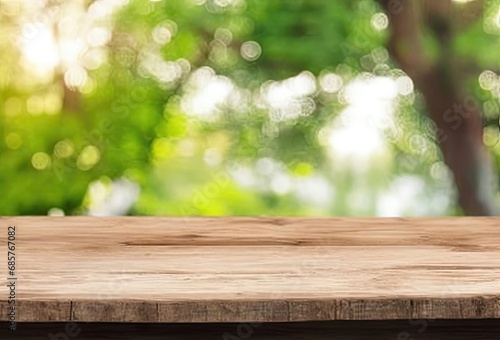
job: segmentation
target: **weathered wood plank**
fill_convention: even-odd
[[[249,323],[209,324],[133,324],[115,323],[111,324],[101,323],[37,323],[19,324],[17,332],[6,331],[7,325],[0,325],[0,339],[33,340],[53,340],[76,339],[80,340],[109,339],[134,340],[138,339],[149,340],[191,340],[195,339],[218,340],[239,340],[246,339],[269,340],[286,340],[290,339],[313,340],[364,340],[383,339],[406,340],[436,340],[451,339],[455,340],[500,339],[500,320],[400,320],[398,321],[344,321],[289,323],[273,323],[253,324]]]
[[[0,224],[5,228],[9,225],[17,225],[17,321],[140,322],[221,322],[260,321],[275,322],[329,320],[368,320],[422,318],[500,318],[500,219],[483,217],[394,219],[342,218],[161,218],[147,217],[105,218],[77,217],[1,217]],[[6,290],[0,300],[0,320],[7,320]],[[6,250],[7,232],[0,240],[0,247]],[[6,279],[7,273],[5,264],[0,273]]]

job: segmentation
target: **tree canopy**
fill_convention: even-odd
[[[500,126],[499,122],[500,76],[500,1],[485,1],[437,1],[311,0],[127,0],[31,1],[13,0],[0,3],[0,209],[0,215],[123,214],[146,215],[332,215],[393,216],[495,214],[500,202]]]

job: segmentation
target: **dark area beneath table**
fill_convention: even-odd
[[[468,339],[500,339],[500,319],[485,319],[483,320],[406,320],[384,321],[339,321],[288,323],[244,323],[170,324],[118,323],[17,323],[17,331],[8,331],[8,323],[2,322],[0,326],[0,339],[39,340],[43,339],[58,340],[76,339],[80,340],[101,339],[183,340],[202,339],[210,340],[269,339],[284,339],[350,340],[387,339],[402,340],[421,339],[432,340],[451,339],[455,340]]]

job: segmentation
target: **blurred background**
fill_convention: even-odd
[[[499,111],[500,90],[500,1],[439,1],[440,6],[433,6],[431,1],[317,0],[0,0],[0,215],[185,215],[388,216],[493,215],[500,204],[499,181],[500,171]]]

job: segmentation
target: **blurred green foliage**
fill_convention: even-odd
[[[393,65],[384,47],[388,34],[382,13],[374,1],[320,0],[196,0],[122,1],[101,0],[68,2],[42,1],[37,7],[19,0],[19,6],[2,2],[0,48],[0,215],[93,214],[125,213],[143,215],[418,215],[458,214],[450,173],[443,164],[430,121],[426,116],[422,98],[412,90],[404,74]],[[483,70],[498,69],[498,32],[484,32],[487,16],[459,34],[454,45],[457,55]],[[376,149],[378,139],[367,129],[356,129],[364,122],[347,122],[355,127],[333,138],[340,116],[351,107],[366,121],[383,120],[370,111],[371,100],[393,111],[394,123],[384,130],[385,143]],[[485,90],[479,86],[477,69],[464,76],[490,116],[498,118],[499,80]],[[494,143],[498,130],[490,132],[490,150],[500,168],[500,143]],[[349,86],[360,79],[374,84],[350,94]],[[341,150],[352,150],[353,158]],[[140,189],[136,198],[134,185]]]

